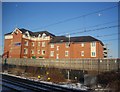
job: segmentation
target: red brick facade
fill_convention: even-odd
[[[8,52],[8,58],[52,58],[56,59],[69,58],[104,58],[103,51],[103,44],[100,43],[102,42],[98,40],[89,42],[90,41],[82,42],[76,42],[71,40],[70,42],[51,42],[51,40],[55,37],[50,34],[47,34],[46,36],[46,32],[39,33],[34,33],[34,35],[33,36],[32,32],[21,30],[17,28],[12,32],[7,34],[5,34],[4,47],[4,53]],[[57,39],[56,37],[55,39]]]

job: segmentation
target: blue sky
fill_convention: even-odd
[[[117,25],[118,21],[118,7],[113,8],[105,11],[99,12],[83,17],[75,18],[82,15],[87,14],[104,9],[110,7],[117,6],[117,2],[83,2],[75,2],[77,3],[69,2],[55,2],[34,2],[36,3],[24,2],[3,2],[2,7],[2,33],[3,35],[6,33],[13,31],[16,27],[28,29],[34,32],[37,31],[41,31],[46,30],[57,35],[65,35],[70,32],[71,36],[85,36],[89,35],[101,40],[104,44],[108,44],[109,52],[109,56],[116,57],[118,57],[118,35],[116,34],[117,35],[105,36],[108,35],[118,33],[118,27],[106,29],[102,30],[98,30],[89,32],[85,32],[81,33],[79,32],[86,30],[91,30],[100,28],[105,27]],[[54,23],[57,23],[56,25],[48,26],[49,25]],[[70,19],[70,21],[67,21],[63,22],[63,21],[67,19]],[[98,25],[100,26],[92,27],[88,27],[91,26],[95,26],[93,25]],[[117,39],[115,40],[109,40],[111,39]],[[103,37],[98,37],[98,36],[102,36]],[[63,23],[59,23],[58,22],[62,22]]]

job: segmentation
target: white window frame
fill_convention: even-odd
[[[42,42],[42,47],[45,47],[46,43],[44,42]]]
[[[59,46],[57,46],[57,50],[59,50]]]
[[[43,53],[45,50],[42,50],[42,56],[43,55],[45,55],[45,53]]]
[[[34,42],[32,42],[32,46],[34,46]]]
[[[54,44],[49,45],[52,47],[50,48],[54,48]]]
[[[94,47],[96,46],[96,42],[91,42],[91,46]]]
[[[54,55],[54,51],[50,51],[50,56],[53,57]]]
[[[71,43],[67,42],[66,41],[66,45],[65,43],[66,48],[69,48],[69,44]]]
[[[28,49],[26,48],[24,48],[24,54],[28,54]]]
[[[56,59],[59,59],[59,54],[56,54]]]
[[[96,57],[96,52],[91,52],[91,56],[94,57]]]
[[[23,56],[23,58],[27,58],[27,56]]]
[[[46,34],[44,32],[42,35],[43,40],[46,36]]]
[[[31,50],[31,54],[34,54],[34,50]]]
[[[65,51],[65,56],[69,56],[69,51]]]
[[[84,56],[84,51],[81,51],[81,56]]]
[[[40,50],[38,50],[38,54],[40,54]]]
[[[28,46],[28,41],[26,39],[24,45],[27,46]]]
[[[85,43],[81,43],[81,47],[84,47]]]
[[[38,42],[38,46],[40,46],[40,42]]]

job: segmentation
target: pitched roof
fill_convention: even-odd
[[[24,33],[29,32],[30,36],[33,36],[38,37],[39,33],[42,37],[43,32],[44,33],[48,36],[54,37],[55,35],[50,33],[46,31],[34,32],[31,31],[23,28],[20,29],[18,28],[22,33],[22,34],[26,34]],[[13,33],[11,32],[4,35],[9,35]]]
[[[66,42],[70,41],[68,40],[70,39],[64,36],[57,36],[53,38],[50,42],[51,43],[57,43]]]
[[[27,32],[28,31],[30,35],[30,36],[34,36],[34,33],[33,32],[23,28],[19,29],[22,33],[23,34]]]
[[[41,37],[44,32],[47,36],[51,36],[54,37],[55,35],[50,33],[47,31],[42,31],[38,32],[34,32],[34,36],[37,36],[35,37],[39,36],[40,33]]]
[[[88,42],[99,41],[103,46],[103,43],[99,40],[91,36],[79,36],[77,37],[70,37],[70,42]],[[69,38],[64,36],[57,36],[53,38],[50,42],[51,43],[58,43],[65,42],[69,42]]]
[[[9,35],[13,33],[11,32],[7,33],[4,35]]]

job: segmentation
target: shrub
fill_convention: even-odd
[[[39,58],[44,58],[41,56],[39,56]]]
[[[33,59],[36,59],[36,56],[32,56]]]

